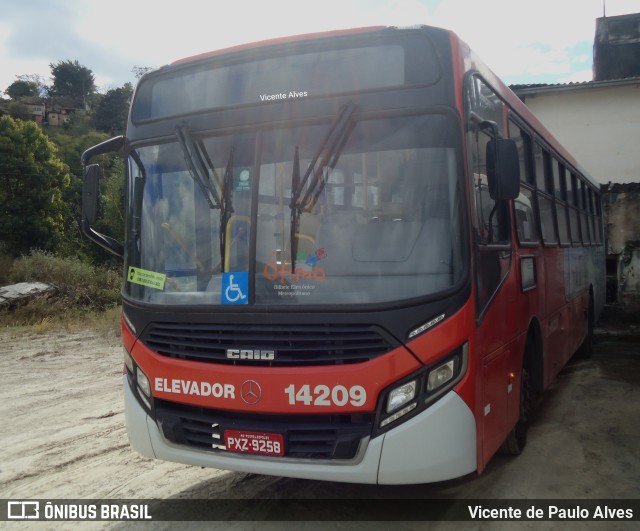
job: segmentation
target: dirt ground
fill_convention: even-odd
[[[530,429],[527,448],[519,458],[496,456],[482,475],[440,484],[403,487],[377,487],[299,480],[220,471],[151,460],[134,453],[129,447],[124,422],[122,391],[122,348],[118,336],[105,337],[93,331],[76,332],[16,333],[10,329],[0,332],[0,490],[0,499],[183,499],[290,499],[302,502],[318,498],[412,499],[453,498],[533,499],[550,498],[640,498],[640,338],[602,330],[592,360],[570,362],[547,392]],[[514,525],[504,522],[491,527],[475,523],[429,524],[438,529],[513,529]],[[11,529],[44,529],[77,528],[79,523],[40,523],[11,522]],[[277,523],[219,522],[219,529],[282,529]],[[82,523],[93,529],[128,529],[132,524],[113,522]],[[334,523],[336,529],[371,529],[372,525],[361,522]],[[314,516],[310,511],[305,529],[327,529],[327,521],[313,524]],[[557,529],[555,522],[535,522],[535,529]],[[597,529],[632,529],[634,524],[618,523]],[[148,529],[174,529],[175,523],[156,523]],[[562,529],[585,529],[590,524],[567,524]],[[407,529],[425,529],[415,522],[405,524]],[[190,523],[188,528],[199,529],[203,523]],[[387,529],[390,525],[379,523],[376,527]]]

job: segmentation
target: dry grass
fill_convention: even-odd
[[[41,312],[28,312],[29,318],[22,312],[12,313],[4,311],[0,311],[0,337],[17,337],[30,334],[45,334],[58,331],[63,331],[72,333],[84,330],[91,330],[104,337],[118,337],[120,333],[120,307],[116,306],[104,311],[81,311],[77,309],[72,309],[39,318],[35,317]]]
[[[12,263],[3,283],[11,283],[37,281],[52,284],[57,288],[54,294],[47,294],[8,306],[0,307],[0,327],[5,335],[28,333],[44,334],[57,330],[76,331],[82,329],[93,329],[106,336],[119,335],[119,295],[121,279],[119,272],[91,266],[76,259],[59,258],[49,253],[35,251],[30,255],[19,258]]]

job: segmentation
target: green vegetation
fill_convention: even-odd
[[[49,83],[35,75],[21,75],[3,92],[9,99],[0,100],[0,251],[0,286],[25,281],[47,282],[55,286],[57,292],[19,304],[0,307],[0,326],[32,326],[41,332],[59,323],[67,327],[76,322],[107,323],[107,329],[117,328],[122,263],[81,235],[80,226],[83,170],[80,160],[81,154],[90,147],[125,132],[128,108],[134,91],[131,82],[100,94],[96,87],[93,72],[73,59],[50,63],[51,79]],[[124,237],[124,161],[118,155],[96,157],[103,173],[101,181],[101,210],[97,229],[118,239]],[[150,69],[145,67],[134,67],[133,74],[138,78]],[[36,124],[36,118],[44,120]]]
[[[61,243],[64,231],[64,216],[67,210],[63,197],[71,181],[68,169],[58,157],[56,147],[34,122],[26,122],[3,115],[0,119],[0,174],[2,178],[0,189],[0,207],[3,221],[0,225],[0,240],[14,254],[23,253],[31,248],[54,249]]]
[[[68,60],[55,63],[50,63],[53,83],[49,90],[50,94],[56,96],[67,96],[80,99],[85,99],[96,92],[95,79],[92,71],[88,68],[82,65],[76,60],[74,61]]]
[[[6,276],[8,283],[37,281],[51,284],[57,289],[54,293],[46,294],[31,300],[27,303],[17,303],[0,309],[0,326],[30,326],[40,330],[55,325],[62,325],[68,328],[74,324],[95,324],[101,322],[106,329],[117,329],[117,323],[121,278],[120,272],[103,267],[90,265],[77,258],[62,258],[43,251],[34,251],[13,261]]]

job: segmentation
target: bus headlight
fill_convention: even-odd
[[[382,393],[377,408],[377,425],[374,435],[384,432],[416,415],[436,401],[462,380],[466,372],[468,363],[468,342],[464,344],[442,357],[434,363],[409,376],[402,381],[395,384]]]
[[[427,385],[427,392],[431,392],[434,391],[453,379],[455,375],[455,371],[456,359],[450,359],[450,360],[430,371],[428,376]]]
[[[409,381],[405,381],[386,393],[386,397],[381,415],[382,419],[379,424],[379,429],[382,429],[393,423],[415,410],[419,406],[418,395],[419,391],[424,384],[424,373]]]
[[[142,401],[149,411],[152,409],[151,404],[151,388],[149,380],[142,370],[138,367],[136,367],[136,378],[138,395]]]
[[[128,372],[128,373],[133,374],[134,372],[134,364],[133,359],[128,351],[123,347],[123,350],[124,364]]]
[[[390,392],[387,400],[386,411],[387,413],[391,413],[415,398],[417,386],[417,380],[412,380],[412,381],[401,385]]]
[[[136,369],[136,375],[138,387],[147,398],[151,398],[151,389],[149,380],[138,366]]]
[[[427,373],[425,388],[425,404],[429,404],[435,401],[460,381],[466,372],[468,361],[468,352],[469,344],[466,342],[443,359],[430,367]]]

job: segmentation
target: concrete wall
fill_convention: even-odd
[[[574,88],[569,88],[565,85],[555,90],[553,86],[532,94],[519,94],[526,104],[589,173],[601,183],[615,183],[640,182],[640,82],[629,84],[604,83],[600,84],[578,85]]]
[[[604,186],[603,191],[603,209],[607,242],[607,262],[608,296],[610,300],[634,307],[640,306],[640,182],[631,184]]]
[[[621,79],[640,75],[640,13],[598,18],[596,22],[596,33],[594,41],[593,72],[595,80],[602,80]]]
[[[603,211],[607,249],[607,295],[609,302],[617,302],[627,311],[640,310],[640,78],[631,80],[596,82],[585,84],[549,86],[528,88],[518,93],[528,106],[586,170],[603,185]]]

